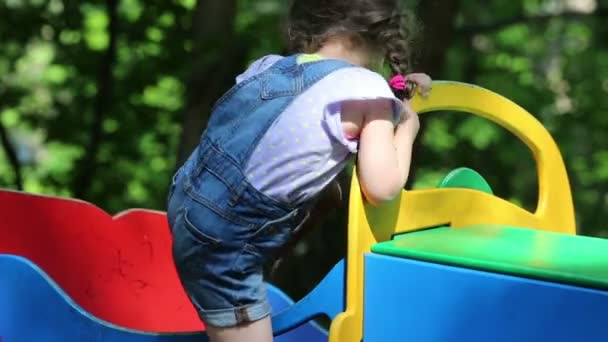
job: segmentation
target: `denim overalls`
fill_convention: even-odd
[[[265,71],[236,85],[217,102],[199,145],[187,161],[174,176],[169,195],[168,218],[173,236],[173,256],[182,284],[202,319],[209,326],[228,327],[258,320],[268,315],[270,310],[263,281],[263,265],[282,247],[287,243],[293,231],[297,230],[307,217],[312,203],[298,208],[286,203],[279,203],[261,193],[248,183],[243,171],[258,142],[278,117],[295,98],[315,83],[332,72],[353,65],[341,60],[323,60],[299,64],[297,55],[281,59]]]

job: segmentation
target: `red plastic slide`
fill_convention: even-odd
[[[204,329],[180,284],[172,260],[169,228],[164,213],[141,210],[131,210],[113,217],[87,202],[6,191],[0,191],[0,254],[15,254],[29,259],[40,267],[82,308],[99,318],[122,327],[144,331],[169,332],[199,331]]]

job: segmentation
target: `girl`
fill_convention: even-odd
[[[199,145],[172,179],[167,213],[173,237],[173,254],[179,276],[188,295],[207,327],[208,334],[212,342],[251,341],[272,341],[269,306],[263,281],[263,265],[274,257],[306,220],[319,195],[345,166],[351,155],[358,153],[358,175],[366,199],[375,205],[393,198],[403,187],[408,177],[412,146],[419,128],[419,120],[407,102],[397,98],[383,77],[368,69],[381,64],[386,56],[395,76],[391,82],[403,93],[405,82],[401,75],[407,71],[411,25],[403,11],[397,6],[399,0],[295,0],[291,8],[288,34],[291,45],[298,53],[287,57],[272,55],[259,60],[237,79],[237,84],[216,103]],[[413,74],[406,77],[425,94],[430,90],[430,78],[422,74]]]

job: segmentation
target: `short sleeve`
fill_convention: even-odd
[[[342,126],[341,113],[342,103],[345,101],[386,99],[393,103],[393,120],[395,124],[399,121],[400,114],[403,109],[403,104],[394,94],[390,88],[387,81],[379,74],[363,68],[349,68],[336,71],[320,81],[317,85],[326,96],[323,103],[324,109],[324,119],[326,124],[326,128],[329,134],[348,149],[352,153],[358,152],[358,139],[349,138],[345,136]]]

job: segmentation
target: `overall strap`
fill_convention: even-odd
[[[242,82],[229,91],[216,105],[209,122],[209,128],[203,139],[207,139],[228,155],[237,164],[244,166],[261,138],[272,125],[283,111],[292,103],[295,98],[323,78],[336,70],[355,66],[345,61],[332,59],[326,59],[310,62],[298,63],[298,55],[294,55],[283,58],[260,74]]]

